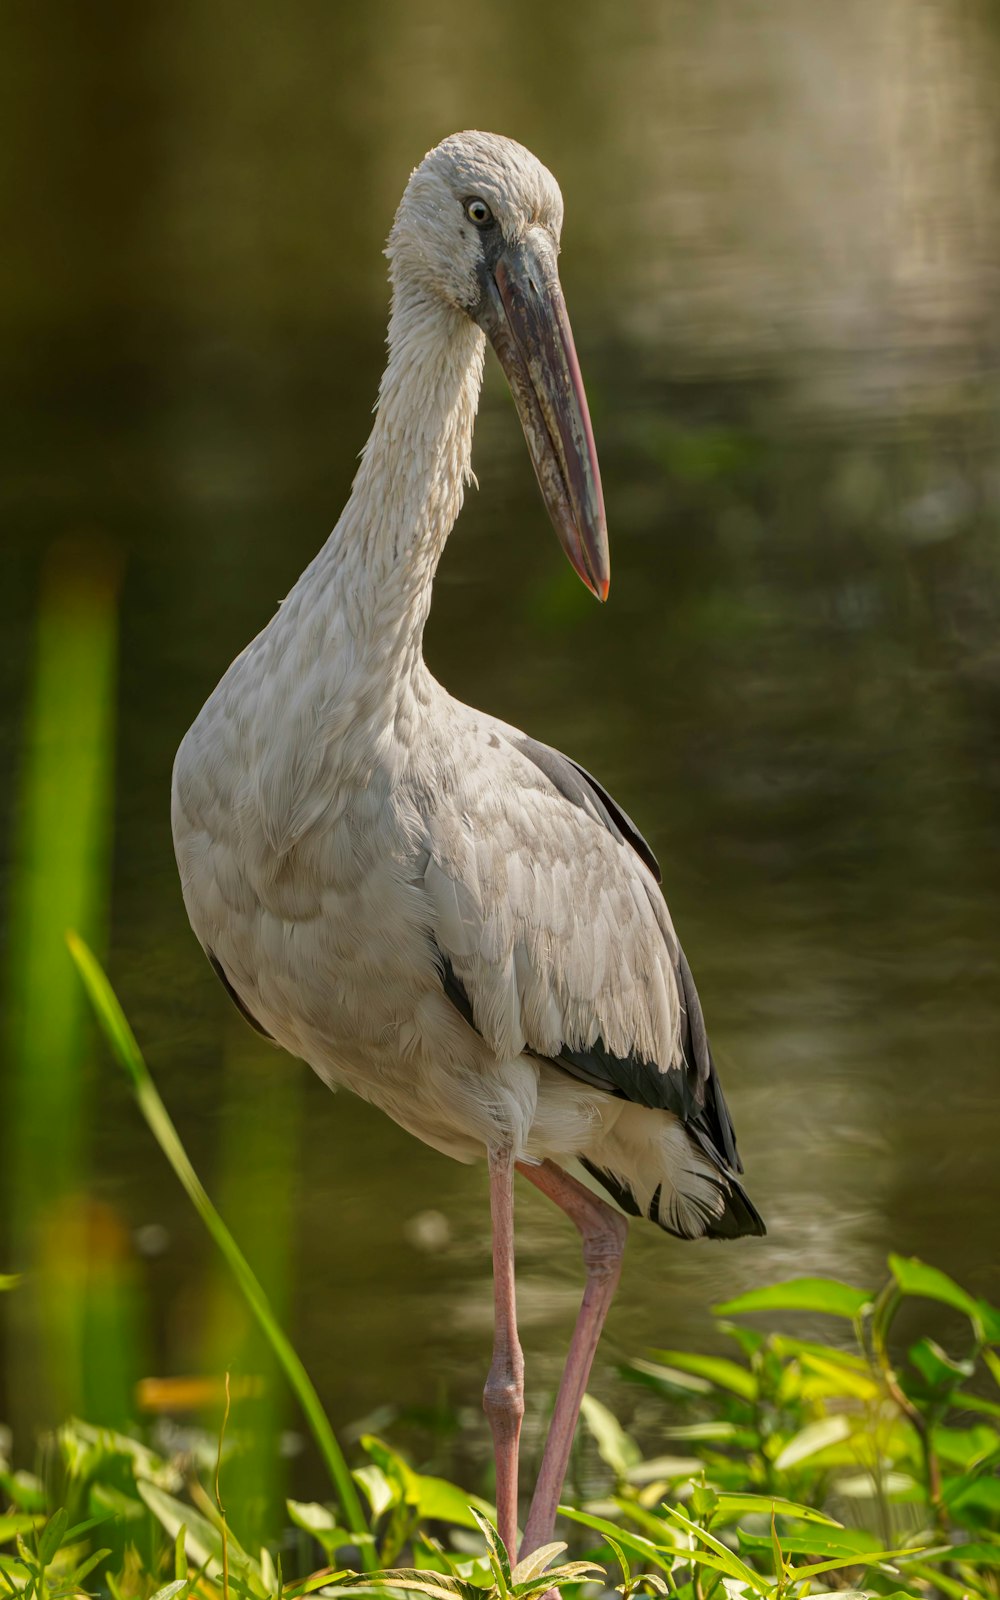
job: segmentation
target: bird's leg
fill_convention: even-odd
[[[488,1152],[492,1230],[495,1325],[493,1358],[484,1391],[483,1405],[490,1423],[494,1444],[498,1529],[513,1562],[516,1558],[517,1540],[519,1434],[524,1410],[523,1358],[516,1325],[514,1255],[513,1192],[514,1160],[510,1146]]]
[[[546,1161],[537,1166],[519,1165],[520,1172],[568,1215],[582,1236],[586,1285],[554,1409],[551,1424],[519,1554],[521,1558],[551,1540],[579,1412],[603,1325],[619,1280],[627,1232],[627,1220],[552,1162]]]

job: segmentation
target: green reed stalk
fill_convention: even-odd
[[[11,1264],[25,1271],[24,1287],[11,1309],[11,1402],[15,1429],[99,1404],[110,1423],[126,1421],[134,1340],[129,1316],[118,1316],[130,1292],[121,1275],[120,1229],[110,1206],[96,1207],[87,1192],[92,1114],[86,1067],[91,1042],[84,998],[65,957],[64,930],[73,925],[100,948],[107,918],[114,751],[119,563],[112,547],[97,534],[55,540],[43,565],[20,763],[6,950],[3,1043],[8,1060],[0,1118],[0,1191],[10,1226]],[[98,1324],[115,1337],[92,1339]]]
[[[367,1533],[367,1524],[351,1474],[318,1395],[294,1347],[279,1324],[264,1289],[202,1185],[188,1157],[178,1133],[158,1093],[130,1025],[99,962],[82,939],[71,931],[66,939],[99,1022],[118,1061],[129,1075],[142,1114],[206,1227],[229,1266],[240,1289],[298,1399],[334,1485],[347,1524],[353,1533]],[[361,1546],[362,1560],[370,1560],[366,1545]]]

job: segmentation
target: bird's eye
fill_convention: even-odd
[[[478,227],[483,228],[493,223],[494,219],[491,209],[482,198],[474,197],[465,202],[465,211],[467,218]]]

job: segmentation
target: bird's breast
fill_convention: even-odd
[[[262,786],[252,741],[235,744],[232,724],[207,730],[197,724],[183,744],[175,767],[173,806],[174,839],[188,913],[201,942],[223,966],[230,982],[256,1019],[282,1043],[302,1054],[304,1037],[320,1034],[332,1043],[383,1038],[408,1017],[434,975],[422,882],[423,860],[403,788],[378,761],[356,775],[343,775],[332,762],[315,764],[306,783],[290,754],[288,783]]]
[[[370,851],[370,837],[359,849],[352,848],[350,823],[342,819],[333,828],[322,875],[303,860],[284,860],[272,871],[262,872],[260,856],[254,851],[241,863],[240,852],[223,845],[207,853],[205,878],[192,890],[197,906],[191,917],[218,956],[225,945],[272,1015],[302,1016],[334,1037],[377,1036],[406,1005],[408,996],[426,983],[429,971],[424,900],[411,862],[385,838],[382,850]],[[316,856],[317,852],[295,850],[292,855]]]

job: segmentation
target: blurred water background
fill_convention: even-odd
[[[274,1294],[337,1425],[402,1413],[418,1442],[469,1420],[453,1450],[488,1453],[478,1400],[491,1342],[486,1173],[452,1164],[254,1039],[231,1010],[186,925],[167,827],[170,762],[179,738],[229,660],[263,623],[333,524],[348,490],[380,375],[387,295],[380,249],[409,169],[445,133],[477,125],[522,139],[555,170],[566,197],[563,272],[604,470],[615,578],[606,610],[593,604],[557,550],[501,377],[491,365],[475,444],[478,481],[442,565],[426,646],[432,668],[452,691],[566,750],[599,775],[649,835],[697,978],[767,1240],[733,1247],[685,1246],[636,1225],[594,1388],[626,1409],[614,1363],[647,1347],[706,1343],[713,1300],[803,1270],[876,1282],[887,1248],[920,1254],[995,1301],[1000,1290],[1000,945],[1000,13],[990,0],[847,0],[835,6],[772,0],[554,1],[180,4],[6,7],[0,20],[2,535],[0,546],[0,793],[8,1014],[0,1132],[4,1269],[28,1267],[29,1285],[2,1300],[0,1405],[21,1450],[69,1405],[105,1422],[132,1414],[135,1377],[180,1377],[263,1363],[196,1220],[84,1020],[60,932],[72,920],[96,939],[198,1168]],[[567,1341],[580,1281],[575,1237],[533,1192],[520,1199],[520,1304],[531,1392],[540,1407]],[[308,1452],[294,1469],[300,1491],[318,1491]]]

